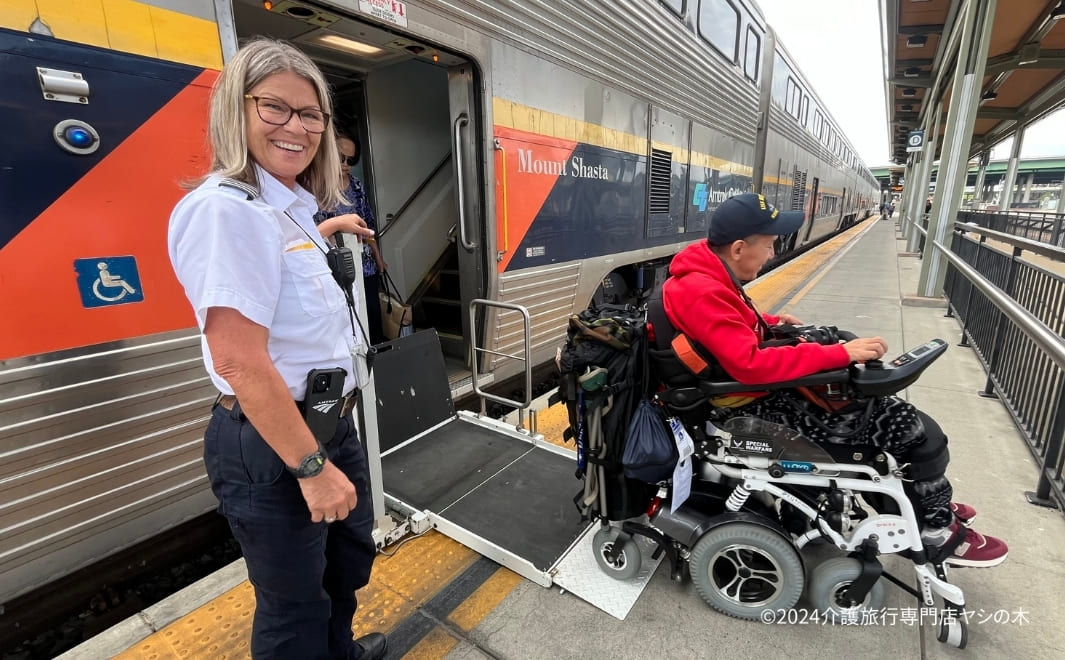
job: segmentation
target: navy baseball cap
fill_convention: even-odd
[[[770,205],[763,195],[754,193],[743,193],[729,198],[719,205],[711,218],[708,236],[709,243],[716,245],[727,245],[755,234],[772,235],[784,235],[796,232],[804,222],[805,216],[804,211],[780,211]]]

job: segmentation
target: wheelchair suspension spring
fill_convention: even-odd
[[[732,512],[739,511],[743,506],[750,495],[750,491],[742,485],[737,485],[728,498],[725,505],[728,510]]]

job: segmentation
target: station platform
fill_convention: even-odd
[[[950,437],[951,464],[948,472],[957,500],[974,506],[980,512],[974,527],[1009,542],[1011,554],[1003,565],[989,569],[952,569],[950,578],[965,590],[969,626],[967,649],[960,651],[937,642],[932,617],[909,595],[890,585],[882,618],[859,625],[828,625],[803,618],[803,601],[797,607],[798,616],[765,623],[733,619],[709,609],[690,582],[674,583],[661,564],[623,621],[556,587],[543,588],[434,531],[385,549],[375,565],[371,584],[358,594],[360,606],[353,625],[356,636],[377,630],[389,635],[389,658],[480,659],[653,657],[788,658],[839,657],[878,658],[1065,658],[1065,523],[1060,512],[1029,505],[1022,494],[1037,483],[1037,468],[1022,437],[999,401],[977,397],[986,377],[971,349],[958,347],[959,327],[942,306],[903,304],[916,289],[920,262],[906,253],[892,220],[873,217],[747,287],[762,310],[790,313],[809,323],[837,325],[863,336],[882,335],[890,345],[889,357],[938,337],[953,345],[903,396],[936,419]],[[241,561],[90,640],[60,657],[161,660],[175,658],[245,658],[248,652],[254,597]],[[560,439],[565,415],[552,407],[537,413],[539,433]],[[914,573],[907,562],[888,556],[884,567],[910,582]]]

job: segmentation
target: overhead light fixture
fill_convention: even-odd
[[[900,109],[905,112],[909,112],[913,111],[914,107],[912,104],[904,104],[900,106]]]
[[[913,88],[904,88],[901,93],[903,97],[916,97],[916,90]]]
[[[928,39],[926,35],[912,35],[907,39],[906,44],[907,48],[921,48],[927,45]]]
[[[997,92],[993,91],[994,90],[990,90],[985,92],[981,95],[981,100],[985,101],[989,101],[997,99]]]
[[[920,76],[921,70],[917,67],[908,67],[903,71],[903,76],[907,78],[914,78]]]
[[[1058,20],[1065,17],[1065,2],[1062,2],[1056,7],[1052,10],[1049,16],[1050,20]]]
[[[340,50],[361,55],[377,56],[385,51],[383,49],[367,44],[336,35],[326,34],[313,39],[319,44],[333,49]]]

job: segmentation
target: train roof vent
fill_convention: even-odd
[[[670,211],[672,152],[652,148],[651,158],[650,177],[649,214],[663,214],[668,215]]]

